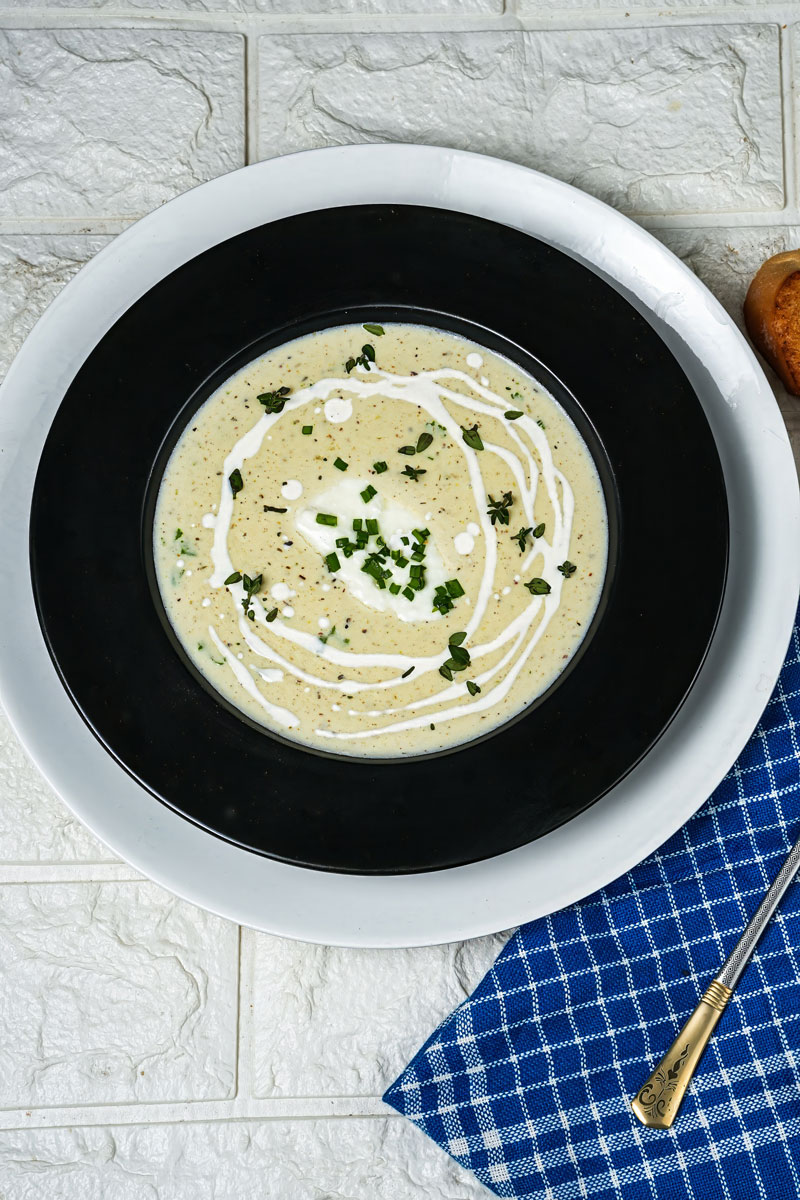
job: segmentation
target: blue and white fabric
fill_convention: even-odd
[[[631,1113],[630,1100],[662,1056],[741,933],[800,829],[800,636],[796,626],[788,657],[763,718],[735,766],[697,814],[655,854],[613,884],[575,905],[519,929],[476,990],[430,1037],[384,1098],[499,1196],[547,1200],[794,1200],[800,1196],[800,884],[793,884],[719,1023],[671,1131],[644,1129]]]

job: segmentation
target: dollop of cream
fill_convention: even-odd
[[[292,589],[284,582],[278,582],[271,586],[270,591],[270,595],[277,601],[284,602],[295,596],[296,592]]]
[[[299,499],[303,491],[303,485],[297,480],[288,480],[282,484],[281,493],[283,498],[292,501]]]
[[[457,553],[461,555],[468,555],[473,551],[475,543],[474,535],[467,531],[460,531],[454,538],[454,547]]]
[[[204,528],[211,529],[215,528],[217,517],[212,513],[206,513],[202,518],[201,524]]]
[[[331,423],[340,424],[347,420],[352,416],[353,408],[351,399],[333,396],[324,402],[324,413],[327,420]]]
[[[478,369],[483,366],[483,359],[481,355],[476,352],[470,352],[466,358],[466,365],[473,369]]]

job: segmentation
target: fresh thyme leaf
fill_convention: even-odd
[[[481,692],[481,687],[471,680],[467,680],[466,683],[467,688],[471,696],[473,696]]]
[[[450,643],[448,647],[452,661],[457,665],[457,669],[461,669],[469,665],[471,661],[469,653],[463,646],[457,645]]]
[[[379,474],[383,473],[388,470],[388,464],[384,461],[381,461],[373,463],[373,468],[376,473]]]
[[[384,328],[380,325],[376,324],[365,323],[362,327],[369,333],[375,336],[383,336],[385,332]]]
[[[349,464],[343,460],[338,456],[334,461],[334,466],[341,471],[347,470]]]
[[[288,511],[286,507],[282,507],[267,505],[263,505],[263,511],[266,512],[285,513]]]
[[[433,441],[433,436],[427,432],[423,432],[419,437],[416,444],[416,452],[421,453],[431,445]]]
[[[180,540],[183,536],[183,532],[181,528],[177,528],[175,532],[174,539],[172,540]]]
[[[519,410],[509,410],[504,413],[504,418],[510,421],[514,421],[524,415],[523,411]]]
[[[235,571],[224,581],[224,585],[226,586],[240,582],[242,580],[242,576],[240,572]]]
[[[535,577],[524,585],[532,595],[545,595],[551,593],[551,587],[543,578]]]
[[[413,480],[418,482],[420,475],[426,473],[426,469],[415,468],[407,465],[401,474],[407,476]]]
[[[487,513],[490,517],[493,526],[498,522],[502,525],[509,525],[509,510],[513,502],[513,496],[510,491],[504,493],[501,500],[494,500],[491,494],[488,494],[489,506]]]
[[[521,553],[524,553],[527,538],[533,534],[532,527],[522,528],[513,536],[513,540],[517,540]]]
[[[566,559],[565,562],[558,566],[558,569],[565,578],[569,578],[576,572],[577,568],[575,564],[573,564]]]
[[[470,428],[461,427],[463,441],[471,448],[477,451],[482,451],[484,446],[476,424]]]
[[[356,365],[356,360],[354,357],[350,357],[346,362],[345,366],[346,372],[349,374],[353,370]]]
[[[278,611],[277,606],[267,613],[265,618],[268,623],[272,623],[278,615]]]
[[[401,678],[406,678],[410,676],[413,672],[415,670],[415,666],[411,666],[411,667],[401,674]]]
[[[362,354],[364,358],[370,362],[375,362],[375,348],[370,344],[364,344],[362,347]]]
[[[534,528],[532,532],[534,538],[539,538],[543,536],[545,531],[545,524],[546,523],[542,522]]]
[[[466,638],[466,632],[462,631],[450,635],[448,640],[450,646],[461,646]]]
[[[336,630],[336,626],[334,624],[325,634],[321,633],[318,635],[320,640],[323,644],[327,644],[328,639],[334,634]]]
[[[443,676],[448,681],[452,682],[453,678],[452,672],[449,667],[445,663],[439,667],[439,674]]]
[[[283,409],[290,391],[289,387],[282,387],[272,392],[263,393],[257,396],[258,401],[264,406],[267,412],[274,415],[280,413]]]
[[[398,453],[403,454],[408,456],[412,456],[416,454],[416,447],[412,445],[406,445],[398,448]]]
[[[237,467],[229,476],[229,482],[234,498],[243,487],[243,479],[240,471]]]

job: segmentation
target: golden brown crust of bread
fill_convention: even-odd
[[[773,256],[766,261],[756,274],[749,288],[744,304],[745,323],[753,342],[778,373],[787,389],[795,395],[800,395],[800,249]]]

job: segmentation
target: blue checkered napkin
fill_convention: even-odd
[[[631,1114],[630,1101],[668,1047],[743,929],[800,829],[800,633],[796,626],[787,660],[763,718],[734,768],[695,817],[655,854],[604,890],[567,909],[524,926],[513,937],[472,996],[437,1029],[384,1097],[500,1197],[608,1200],[796,1200],[800,1195],[800,885],[790,890],[716,1030],[672,1131],[644,1129]]]

